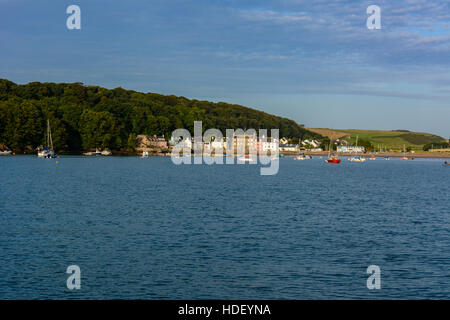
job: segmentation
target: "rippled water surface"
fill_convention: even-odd
[[[64,157],[55,161],[28,156],[0,157],[0,298],[7,299],[238,299],[435,298],[450,298],[450,168],[442,166],[443,160],[417,159],[413,161],[383,160],[352,163],[345,160],[339,165],[330,165],[319,159],[295,161],[291,158],[281,158],[279,174],[272,176],[261,176],[257,165],[189,165],[176,166],[167,158],[108,157],[98,158]],[[68,291],[66,267],[75,264],[81,268],[81,290]],[[368,290],[366,268],[373,264],[381,267],[381,290]]]

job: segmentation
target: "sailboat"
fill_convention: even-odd
[[[404,156],[403,154],[402,160],[408,160],[408,157],[406,157],[406,152],[405,145],[403,145],[403,150]]]
[[[43,158],[56,158],[57,156],[58,155],[54,152],[50,126],[49,119],[47,119],[47,124],[46,143],[46,147],[38,150],[38,157]]]
[[[366,160],[367,159],[361,156],[354,156],[348,159],[348,160],[352,162],[365,162]],[[355,146],[358,147],[358,138],[359,136],[357,135],[356,139],[356,143]]]
[[[337,157],[339,156],[332,154],[331,149],[332,143],[331,145],[332,140],[330,139],[329,151],[327,160],[325,161],[328,163],[333,163],[338,164],[342,161]]]

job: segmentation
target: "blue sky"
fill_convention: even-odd
[[[191,98],[237,103],[293,119],[310,127],[389,129],[406,129],[436,133],[450,138],[450,1],[401,0],[357,1],[290,0],[268,1],[207,0],[119,1],[108,0],[64,1],[0,0],[0,77],[20,83],[33,81],[80,82],[112,88],[119,86],[140,91],[179,95]],[[67,30],[66,25],[66,7],[72,4],[80,5],[82,13],[82,30]],[[366,9],[371,3],[381,7],[382,30],[366,29]]]

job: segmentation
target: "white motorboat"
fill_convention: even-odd
[[[94,152],[89,152],[83,153],[83,155],[88,156],[100,156],[102,155],[102,151],[101,153],[96,147],[96,151]]]
[[[366,158],[359,156],[354,156],[356,157],[349,158],[349,161],[354,162],[365,162],[366,160]]]
[[[256,158],[255,160],[252,156],[251,158],[250,155],[244,155],[246,156],[242,156],[238,157],[238,162],[256,162]]]
[[[302,153],[299,154],[293,159],[297,160],[301,160],[312,159],[312,156],[310,155],[305,155]]]
[[[103,156],[108,156],[112,155],[112,152],[109,150],[106,149],[102,151],[101,154]]]

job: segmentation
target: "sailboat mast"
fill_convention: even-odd
[[[53,146],[51,134],[51,130],[49,122],[49,118],[47,121],[48,127],[48,136],[50,149],[53,150]]]
[[[330,156],[331,152],[332,138],[330,138],[329,151],[328,156]]]

